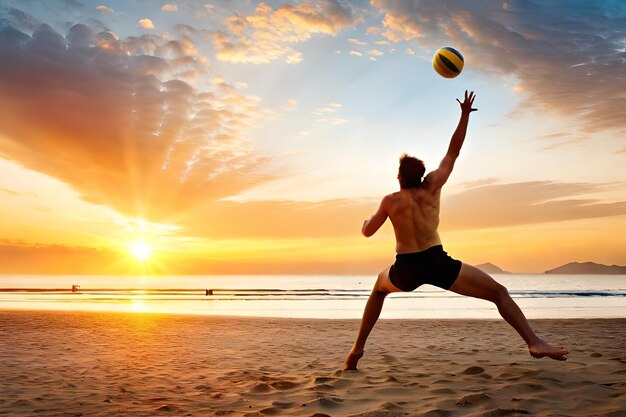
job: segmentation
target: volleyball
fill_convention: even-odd
[[[464,59],[461,53],[451,47],[442,47],[434,54],[432,63],[436,72],[443,77],[448,78],[454,78],[460,74],[464,65]]]

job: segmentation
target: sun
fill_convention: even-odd
[[[142,262],[148,259],[152,255],[152,250],[150,246],[144,242],[134,242],[131,246],[131,254],[137,259]]]

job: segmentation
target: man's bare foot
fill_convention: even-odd
[[[529,352],[533,357],[538,358],[544,357],[546,356],[556,360],[560,360],[562,361],[567,360],[567,356],[570,352],[561,347],[556,347],[549,344],[543,341],[541,341],[533,345],[529,346]]]
[[[355,352],[351,351],[345,361],[342,369],[345,370],[356,370],[357,368],[357,363],[359,360],[363,355],[363,351],[359,352]]]

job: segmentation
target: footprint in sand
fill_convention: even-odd
[[[275,401],[271,403],[273,407],[280,408],[284,409],[293,407],[297,404],[293,402]]]
[[[279,408],[271,407],[267,407],[269,408],[266,408],[259,410],[259,413],[263,415],[276,415],[281,413],[283,411]]]
[[[484,412],[479,415],[481,417],[491,417],[512,416],[527,415],[531,413],[527,410],[521,409],[509,409],[495,408],[497,409],[492,409]]]
[[[390,364],[397,363],[398,361],[398,360],[395,356],[387,354],[383,354],[382,356],[384,364]]]
[[[441,380],[437,380],[433,382],[431,383],[433,384],[449,384],[453,383],[453,381],[446,379],[439,379]]]
[[[391,382],[392,383],[399,383],[400,381],[396,378],[392,376],[369,376],[365,378],[366,382],[370,384],[378,384]]]
[[[332,409],[342,406],[343,399],[336,397],[327,397],[321,396],[317,398],[306,402],[301,405],[302,406],[317,405],[322,408],[328,409]]]
[[[471,366],[464,370],[462,373],[468,375],[475,375],[480,374],[484,372],[484,368],[477,366]]]
[[[506,367],[504,371],[499,373],[498,377],[503,379],[514,380],[520,379],[524,377],[533,376],[542,372],[538,369],[532,369],[516,366],[517,364],[513,363]]]
[[[540,384],[521,382],[523,383],[518,383],[505,386],[504,388],[512,388],[517,392],[538,392],[547,390],[547,389],[544,385]]]
[[[626,388],[626,382],[612,382],[608,383],[600,383],[599,385],[607,388],[614,389],[622,389]]]
[[[316,384],[312,389],[316,391],[322,391],[327,392],[334,391],[334,387],[328,384]]]
[[[295,382],[289,381],[275,381],[270,384],[271,386],[272,387],[278,390],[288,390],[293,389],[300,385],[300,384]]]
[[[156,411],[165,412],[175,412],[179,410],[178,407],[177,407],[170,405],[164,405],[157,408]]]
[[[464,396],[461,400],[457,401],[456,406],[468,406],[486,403],[487,402],[492,401],[492,397],[487,394],[480,393],[478,394],[471,394]]]
[[[447,410],[443,409],[432,409],[434,410],[430,410],[423,414],[423,417],[447,417],[451,415],[451,412]]]
[[[23,399],[20,399],[15,401],[10,405],[14,406],[18,406],[21,407],[31,406],[31,402],[27,400]]]
[[[250,392],[255,393],[264,393],[268,392],[272,390],[272,387],[269,385],[265,383],[258,383],[250,389]]]
[[[448,388],[437,388],[439,389],[435,389],[431,390],[432,393],[437,394],[449,395],[456,394],[456,391],[453,390]]]
[[[403,417],[406,413],[396,412],[383,408],[378,409],[372,410],[350,415],[347,417]]]
[[[337,381],[337,378],[331,377],[316,377],[314,381],[315,384],[327,384],[332,382]]]
[[[402,408],[402,407],[395,403],[391,402],[384,402],[380,407],[381,409],[392,410],[401,410]]]

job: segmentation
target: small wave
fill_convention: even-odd
[[[213,289],[211,294],[207,294],[205,289],[82,289],[78,292],[74,293],[65,289],[23,288],[0,288],[0,294],[25,293],[25,297],[34,296],[44,296],[48,297],[56,295],[70,298],[75,296],[77,300],[113,300],[126,298],[151,300],[174,301],[192,300],[196,301],[204,299],[211,300],[322,300],[361,299],[369,297],[370,291],[361,289]],[[626,297],[626,290],[597,290],[509,290],[509,294],[514,298],[561,298],[584,297]],[[451,292],[418,290],[410,293],[395,293],[392,297],[405,298],[450,298],[459,296]]]
[[[604,291],[600,290],[564,290],[544,291],[535,290],[533,291],[509,291],[510,295],[515,298],[557,298],[580,297],[622,297],[626,296],[626,291],[614,290],[608,290]]]

